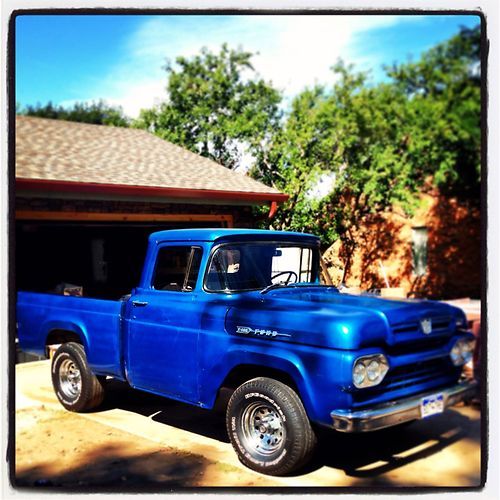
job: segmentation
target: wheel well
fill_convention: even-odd
[[[292,377],[286,372],[276,369],[259,365],[247,365],[235,366],[228,374],[219,388],[215,404],[217,409],[224,410],[233,391],[246,381],[259,377],[267,377],[281,382],[287,385],[295,391],[300,397],[300,393],[296,384]]]
[[[46,349],[46,354],[48,354],[49,346],[61,344],[70,342],[74,342],[79,344],[84,345],[79,335],[73,331],[60,329],[55,329],[50,331],[48,335],[45,343]]]

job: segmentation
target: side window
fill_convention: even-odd
[[[152,282],[152,287],[157,290],[184,291],[191,291],[195,286],[200,266],[202,250],[198,247],[182,246],[184,247],[164,247],[159,250]]]

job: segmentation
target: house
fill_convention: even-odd
[[[357,245],[349,260],[346,250],[339,240],[324,254],[334,285],[344,281],[345,285],[363,290],[386,288],[399,288],[398,293],[404,296],[443,299],[455,299],[465,297],[479,299],[481,292],[481,226],[480,207],[476,204],[446,195],[435,188],[421,194],[419,207],[411,218],[396,209],[369,217],[352,232]],[[351,262],[349,268],[345,270],[347,260]]]
[[[255,225],[252,206],[268,205],[270,216],[287,196],[245,175],[229,170],[214,162],[161,139],[143,130],[95,125],[33,117],[17,116],[15,133],[15,278],[17,288],[49,292],[63,282],[81,286],[88,290],[108,284],[113,288],[129,289],[138,282],[148,234],[159,229],[187,227],[250,227]],[[123,269],[123,260],[129,264],[130,276],[118,275],[114,270]]]

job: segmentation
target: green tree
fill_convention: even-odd
[[[449,40],[431,49],[416,62],[397,65],[387,69],[388,74],[407,97],[416,119],[421,119],[421,129],[426,131],[427,140],[435,141],[445,157],[432,169],[435,182],[442,191],[465,198],[470,202],[479,201],[481,165],[480,158],[481,146],[481,30],[479,25],[471,29],[464,28]],[[428,109],[433,116],[430,121],[424,114]]]
[[[366,74],[358,73],[341,62],[332,67],[338,78],[333,88],[316,87],[305,91],[295,98],[283,127],[277,131],[260,152],[252,172],[253,176],[289,194],[291,199],[279,210],[275,223],[280,228],[314,232],[321,235],[325,246],[340,238],[348,256],[345,273],[349,272],[350,256],[357,245],[352,230],[365,219],[398,206],[410,215],[417,205],[420,192],[428,187],[430,180],[441,189],[478,201],[480,162],[480,106],[478,54],[478,30],[462,30],[459,35],[424,54],[420,61],[397,66],[389,70],[391,82],[370,86]],[[326,175],[334,180],[329,193],[321,199],[311,196],[319,179]]]
[[[211,53],[205,47],[200,54],[191,58],[180,57],[176,59],[176,65],[167,64],[165,68],[168,76],[167,91],[167,100],[154,108],[142,110],[134,126],[148,129],[160,137],[170,141],[216,161],[229,168],[237,167],[245,153],[251,154],[259,149],[271,131],[277,127],[279,120],[279,111],[280,93],[263,80],[257,77],[251,63],[252,53],[239,50],[231,50],[224,44],[218,54]]]
[[[129,125],[129,120],[124,114],[122,108],[109,105],[103,100],[89,103],[76,103],[71,107],[66,107],[54,104],[50,101],[46,104],[29,105],[25,107],[16,107],[16,112],[22,115],[64,120],[94,124],[113,126],[126,127]]]
[[[350,243],[350,230],[363,216],[385,210],[396,203],[410,210],[414,204],[414,194],[418,188],[422,177],[418,171],[422,162],[412,157],[408,145],[408,112],[405,95],[392,85],[387,84],[370,87],[366,85],[366,74],[353,72],[352,68],[340,63],[333,68],[339,80],[330,92],[321,87],[305,91],[294,100],[285,127],[275,135],[269,149],[259,156],[252,173],[255,177],[272,184],[289,194],[290,198],[280,212],[276,222],[281,228],[319,232],[326,246],[339,237]],[[325,174],[333,179],[332,188],[326,197],[319,199],[314,198],[314,188]]]

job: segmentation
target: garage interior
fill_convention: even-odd
[[[48,293],[58,293],[62,284],[81,286],[83,296],[116,300],[128,293],[138,284],[146,252],[148,236],[154,231],[190,227],[207,227],[207,223],[201,222],[184,223],[180,222],[159,223],[101,222],[90,223],[35,221],[18,221],[16,225],[16,289]],[[213,227],[222,227],[221,223],[213,223]]]

